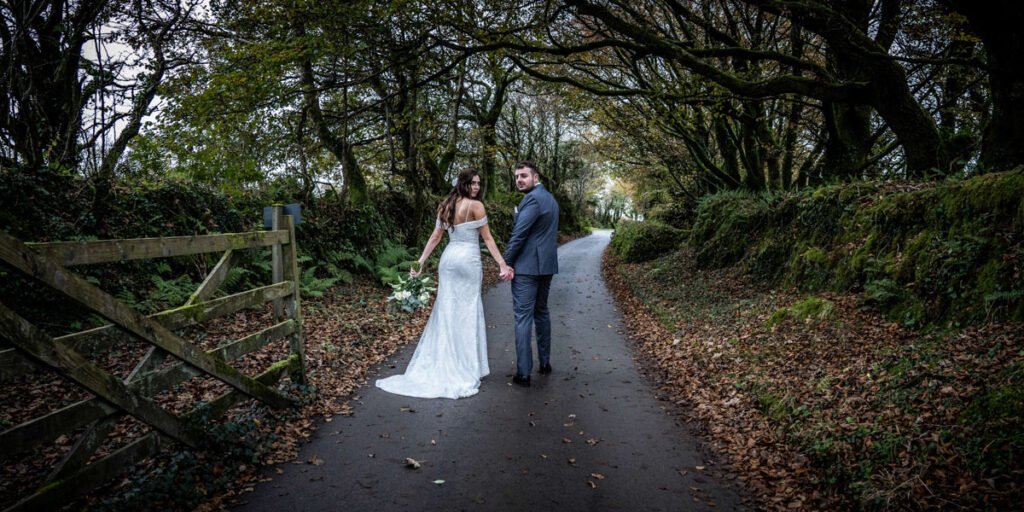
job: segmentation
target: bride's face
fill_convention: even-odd
[[[470,189],[470,197],[475,199],[478,195],[480,190],[480,186],[481,181],[479,176],[474,176],[471,181],[469,189]]]

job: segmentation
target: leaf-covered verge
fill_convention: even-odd
[[[241,403],[212,428],[210,436],[217,449],[195,452],[174,445],[80,502],[76,506],[99,510],[173,510],[214,509],[226,505],[237,495],[251,489],[258,477],[258,465],[293,460],[302,441],[310,436],[320,423],[349,410],[349,401],[360,399],[351,393],[365,382],[368,369],[379,363],[404,344],[416,340],[429,313],[428,309],[410,315],[390,313],[385,302],[388,289],[369,279],[357,278],[352,285],[332,287],[323,297],[303,301],[305,347],[309,387],[304,389],[289,384],[287,380],[278,387],[305,400],[301,409],[273,411],[250,400]],[[88,393],[50,374],[36,373],[0,387],[0,424],[5,428],[89,397]],[[45,476],[70,449],[80,433],[60,438],[55,445],[35,450],[3,464],[0,476],[0,506],[5,508],[40,486]],[[271,310],[251,310],[206,324],[187,333],[187,338],[208,349],[271,325]],[[157,396],[158,404],[179,414],[228,390],[225,385],[205,377],[198,377]],[[125,377],[148,347],[129,341],[116,345],[96,362],[119,377]],[[238,361],[236,365],[245,373],[253,376],[287,355],[287,341],[280,340]],[[134,419],[120,420],[110,440],[101,448],[100,454],[110,453],[149,430]]]
[[[891,320],[911,327],[934,323],[957,325],[975,324],[992,320],[1024,320],[1024,167],[1010,171],[981,175],[966,180],[924,184],[889,182],[854,182],[776,194],[720,193],[701,200],[688,238],[700,265],[709,268],[737,265],[760,279],[798,286],[802,291],[862,291]]]
[[[603,270],[639,351],[658,367],[662,391],[672,400],[688,407],[715,449],[726,455],[740,480],[757,493],[763,508],[773,510],[830,510],[1009,509],[1024,498],[1024,327],[1020,322],[994,323],[964,328],[913,330],[884,318],[856,294],[828,292],[809,295],[793,288],[770,288],[734,266],[712,270],[699,268],[692,250],[685,248],[647,263],[627,264],[608,253]]]

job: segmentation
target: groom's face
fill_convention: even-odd
[[[527,192],[535,186],[537,182],[537,175],[528,167],[515,169],[515,173],[517,189],[521,192]]]

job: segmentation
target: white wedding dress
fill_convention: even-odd
[[[377,380],[376,386],[390,393],[421,398],[461,398],[471,396],[478,392],[481,378],[489,374],[486,340],[486,329],[481,292],[482,272],[478,230],[488,222],[485,217],[475,221],[464,222],[448,229],[449,242],[440,259],[437,296],[430,316],[405,373]]]

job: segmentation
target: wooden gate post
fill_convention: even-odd
[[[289,231],[288,244],[274,244],[272,251],[272,279],[275,284],[281,281],[292,281],[294,285],[292,294],[280,300],[274,302],[274,310],[275,322],[279,322],[286,318],[293,320],[296,326],[295,331],[288,336],[290,353],[298,356],[297,368],[291,373],[291,377],[296,384],[306,385],[304,349],[304,342],[302,334],[302,318],[300,304],[300,292],[301,278],[298,268],[297,239],[295,231],[295,218],[291,215],[285,215],[283,205],[273,205],[271,215],[271,221],[272,229]]]

